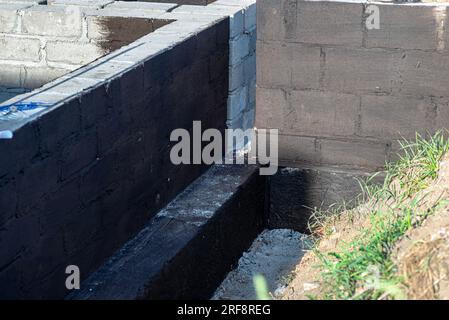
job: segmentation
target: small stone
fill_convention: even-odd
[[[315,282],[307,282],[303,284],[303,287],[304,291],[309,291],[319,288],[319,283]]]

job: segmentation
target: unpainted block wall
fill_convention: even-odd
[[[330,166],[356,167],[372,171],[383,166],[385,161],[394,158],[398,150],[397,138],[414,138],[416,132],[424,134],[449,126],[449,33],[446,29],[447,21],[447,5],[369,3],[286,0],[265,0],[257,2],[258,22],[257,61],[257,93],[256,128],[280,128],[280,159],[291,167],[306,164]],[[380,29],[367,30],[365,8],[374,4],[380,9]]]
[[[176,3],[182,5],[201,5],[205,6],[216,1],[217,0],[145,0],[142,2],[148,2],[167,3]],[[141,0],[124,0],[127,1],[143,1]]]
[[[79,265],[83,279],[143,226],[145,222],[204,171],[204,166],[172,165],[169,156],[172,145],[169,141],[170,133],[176,128],[191,129],[193,120],[202,120],[202,128],[225,129],[228,85],[229,20],[224,19],[175,46],[137,65],[122,75],[86,91],[81,98],[72,99],[18,129],[12,140],[0,140],[0,298],[62,298],[65,294],[65,267],[71,264]]]
[[[216,0],[212,4],[205,7],[191,6],[182,6],[173,10],[172,13],[177,14],[222,15],[224,14],[229,15],[230,29],[229,47],[230,52],[229,67],[229,86],[228,109],[227,123],[228,127],[234,129],[241,128],[245,130],[254,126],[256,74],[256,39],[257,35],[256,20],[256,0]],[[237,148],[242,147],[242,144],[238,144]]]
[[[102,2],[91,2],[91,6],[82,7],[55,5],[37,5],[31,2],[27,3],[4,3],[0,2],[0,87],[34,89],[65,74],[93,61],[104,55],[141,37],[170,22],[163,20],[137,18],[97,16],[95,10]]]

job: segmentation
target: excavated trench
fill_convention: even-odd
[[[307,224],[312,208],[328,206],[336,202],[349,201],[359,193],[358,179],[369,177],[366,172],[329,166],[292,168],[283,166],[274,176],[260,176],[256,166],[216,165],[208,169],[203,166],[175,166],[168,161],[171,144],[165,140],[175,128],[189,128],[193,120],[203,120],[204,127],[224,129],[229,101],[236,100],[229,87],[230,56],[236,60],[240,40],[249,36],[243,25],[235,39],[230,38],[229,20],[214,13],[213,17],[196,16],[197,21],[186,20],[173,22],[161,19],[129,19],[122,17],[84,17],[91,33],[84,33],[82,26],[66,28],[71,37],[90,37],[91,51],[66,50],[75,60],[64,59],[58,46],[68,44],[54,35],[43,43],[36,41],[39,60],[31,53],[29,64],[16,66],[15,77],[1,77],[0,99],[17,99],[25,91],[41,87],[49,91],[38,95],[54,109],[31,122],[0,123],[0,132],[4,127],[14,132],[15,139],[1,145],[1,152],[12,156],[0,158],[0,203],[3,207],[0,224],[5,243],[11,243],[0,264],[0,283],[9,290],[0,291],[8,297],[66,297],[70,299],[246,299],[255,298],[251,279],[256,272],[264,275],[272,292],[281,292],[286,277],[307,248]],[[68,263],[77,263],[84,272],[81,288],[68,294],[63,284],[66,276],[62,271]],[[328,151],[334,160],[338,141],[320,137],[310,143],[312,153]],[[40,34],[52,29],[44,25],[27,25],[27,12],[21,20],[23,32]],[[172,5],[164,14],[190,18],[189,10],[176,13],[178,6]],[[122,48],[142,36],[146,38],[128,52]],[[37,264],[37,274],[31,274],[26,268],[31,263]],[[28,11],[30,16],[44,14],[39,7]],[[15,238],[18,230],[25,231],[27,238]],[[151,37],[143,36],[159,28],[161,32]],[[247,52],[236,65],[246,65]],[[380,149],[390,151],[392,145],[382,143]],[[5,56],[10,67],[15,57]],[[52,72],[39,70],[41,66],[50,67]],[[125,26],[135,26],[137,30],[126,30]],[[214,1],[197,1],[205,5]],[[91,68],[85,65],[94,60]],[[203,105],[212,106],[205,111]]]
[[[128,242],[105,263],[82,283],[82,290],[70,294],[67,299],[255,299],[253,276],[259,273],[265,277],[270,291],[275,295],[283,292],[290,273],[311,244],[307,234],[307,223],[311,207],[322,207],[339,200],[348,200],[358,194],[358,179],[365,178],[368,174],[359,172],[343,172],[333,169],[304,169],[282,168],[272,177],[260,176],[257,166],[239,165],[214,165],[149,221],[136,237]]]

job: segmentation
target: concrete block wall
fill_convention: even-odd
[[[48,5],[37,5],[44,2],[40,0],[14,3],[9,0],[0,0],[0,12],[2,16],[0,23],[0,44],[7,49],[0,52],[0,88],[36,88],[84,65],[164,25],[177,17],[198,19],[202,16],[230,16],[230,27],[229,94],[227,124],[229,128],[252,128],[254,124],[256,72],[256,0],[188,0],[170,1],[160,0],[140,2],[131,1],[95,0],[55,0],[47,1]],[[13,95],[16,90],[7,94],[2,94],[3,100]],[[18,56],[16,47],[20,49]],[[206,6],[199,9],[198,5]],[[172,11],[167,16],[167,10]]]
[[[449,126],[449,34],[446,29],[448,4],[401,4],[349,1],[264,0],[257,3],[258,38],[257,43],[257,93],[256,128],[280,128],[280,157],[282,162],[291,166],[313,165],[357,168],[370,171],[381,168],[387,160],[394,159],[398,151],[397,138],[413,139],[416,132],[423,135]],[[369,4],[379,7],[380,21],[379,29],[367,29],[366,22],[368,15],[364,12]]]
[[[130,43],[142,36],[153,31],[170,21],[129,17],[120,17],[120,11],[111,12],[109,18],[97,11],[110,3],[113,11],[115,7],[110,0],[81,0],[77,1],[61,0],[56,0],[47,5],[39,5],[35,2],[15,2],[0,0],[0,87],[6,87],[34,89],[67,73],[77,69],[122,46]],[[159,6],[163,9],[173,7],[175,4],[155,4],[150,4],[152,13]],[[141,10],[145,12],[145,7]]]
[[[256,72],[256,39],[257,35],[256,20],[256,4],[255,0],[243,1],[244,6],[230,18],[231,23],[230,30],[230,53],[229,70],[230,68],[228,107],[228,118],[227,123],[229,128],[235,129],[239,128],[246,129],[253,128],[254,124],[255,102]],[[217,0],[216,5],[224,3],[228,4],[242,5],[242,1],[236,0],[232,1],[226,0]]]
[[[229,15],[230,29],[229,47],[230,51],[229,68],[229,90],[228,105],[227,126],[234,129],[239,128],[247,129],[254,127],[255,97],[256,73],[256,38],[257,34],[256,23],[256,0],[217,0],[205,7],[201,8],[187,5],[174,9],[171,13],[181,15],[194,13],[208,15]],[[237,144],[237,148],[243,147],[243,144]]]
[[[151,15],[175,21],[93,62],[35,90],[12,99],[14,104],[43,103],[35,110],[25,111],[16,119],[0,119],[0,130],[10,130],[14,137],[10,140],[0,140],[0,264],[0,298],[62,298],[67,292],[65,286],[65,267],[72,264],[80,267],[82,280],[143,226],[145,222],[204,171],[205,166],[173,165],[168,157],[174,143],[169,141],[170,133],[177,128],[191,129],[193,120],[201,120],[203,129],[212,128],[224,129],[226,124],[228,84],[229,44],[229,19],[224,16],[191,15],[188,19],[161,10]],[[118,15],[143,16],[142,12],[125,11]]]

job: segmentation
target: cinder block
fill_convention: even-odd
[[[258,83],[262,86],[284,87],[307,88],[318,88],[320,79],[320,49],[315,47],[305,47],[299,44],[295,44],[265,43],[258,40],[257,59],[257,73]]]
[[[17,195],[16,184],[15,180],[5,182],[5,178],[0,186],[0,226],[4,225],[4,223],[14,217],[15,212],[17,203]]]
[[[20,290],[16,284],[21,281],[20,273],[15,263],[22,263],[20,258],[23,254],[24,248],[30,249],[33,243],[32,239],[39,239],[39,221],[38,216],[32,215],[26,219],[12,219],[0,232],[2,243],[9,243],[3,249],[0,258],[0,264],[3,266],[8,265],[10,267],[0,273],[0,279],[2,286],[9,285],[8,287],[12,288],[12,293],[2,290],[1,297],[8,299],[13,299]],[[6,278],[3,274],[6,273]]]
[[[243,61],[243,65],[245,81],[247,84],[251,82],[251,80],[255,79],[256,75],[256,56],[257,55],[253,54],[251,55],[246,57]]]
[[[7,4],[12,3],[17,4],[25,4],[30,6],[33,5],[43,4],[47,1],[45,0],[1,0],[1,2]]]
[[[292,78],[292,86],[297,89],[307,89],[311,88],[316,89],[320,87],[321,65],[320,67],[321,51],[319,47],[306,47],[299,44],[290,44],[289,49],[291,52],[288,62],[291,66]]]
[[[280,11],[280,0],[264,0],[262,4],[262,0],[257,2],[257,27],[258,39],[265,41],[276,39],[279,35],[280,31],[281,12]]]
[[[257,41],[257,81],[258,85],[266,87],[276,86],[277,87],[291,87],[291,51],[287,45],[278,43],[274,44]]]
[[[21,130],[14,132],[14,139],[8,140],[2,140],[0,144],[0,150],[1,154],[8,154],[8,157],[0,157],[0,175],[5,177],[10,176],[10,177],[14,176],[29,163],[30,159],[36,157],[39,151],[39,140],[32,126],[29,124],[25,126],[26,130]]]
[[[408,97],[378,96],[366,95],[361,98],[361,135],[373,137],[392,138],[402,138],[413,139],[417,133],[425,134],[427,130],[431,130],[436,116],[436,110],[431,104],[430,99],[420,99]]]
[[[372,48],[376,47],[387,48],[420,49],[437,49],[437,31],[438,23],[435,14],[435,6],[408,6],[376,5],[379,9],[379,14],[380,22],[379,29],[366,29],[365,47]]]
[[[56,154],[53,154],[45,159],[41,159],[24,168],[23,175],[18,175],[17,191],[19,196],[18,203],[18,215],[25,215],[31,213],[32,207],[38,203],[43,196],[57,189],[58,184],[59,170],[57,170],[58,166],[58,160]],[[39,185],[39,189],[35,187]]]
[[[446,19],[442,26],[443,32],[441,41],[442,40],[444,44],[443,47],[443,48],[447,53],[449,50],[449,32],[447,32],[447,25],[449,18],[449,7],[447,6],[446,5],[445,10],[442,8],[440,9],[442,10],[437,13],[438,18],[442,18],[441,19],[445,17]]]
[[[229,45],[229,60],[231,65],[237,64],[238,63],[242,61],[245,56],[249,55],[250,51],[250,36],[247,34],[242,34],[230,40]]]
[[[246,109],[248,102],[248,89],[246,86],[240,88],[235,91],[230,93],[228,99],[228,119],[233,119],[239,114]]]
[[[279,156],[280,162],[286,164],[299,163],[318,164],[320,161],[320,153],[319,146],[315,137],[305,137],[301,136],[280,134],[279,137]]]
[[[250,129],[254,127],[254,108],[253,110],[249,110],[241,112],[236,118],[227,121],[227,128],[234,129],[240,129],[245,130]],[[242,145],[241,144],[240,148],[244,146]]]
[[[55,152],[58,144],[59,144],[68,137],[80,131],[80,119],[81,117],[79,107],[77,100],[72,100],[66,102],[60,106],[41,116],[38,125],[40,136],[39,146],[46,152],[50,153]]]
[[[108,5],[107,8],[110,9],[120,9],[124,10],[135,9],[145,11],[158,11],[165,12],[177,6],[177,4],[175,3],[168,3],[146,2],[140,2],[118,1],[112,1],[113,3]]]
[[[256,106],[255,127],[262,129],[269,128],[273,128],[281,130],[283,129],[283,118],[284,112],[287,108],[287,94],[284,90],[278,89],[269,89],[258,87],[256,89]]]
[[[404,53],[399,70],[401,76],[402,86],[402,93],[419,97],[430,96],[442,96],[447,97],[449,96],[449,92],[447,84],[449,83],[449,55],[434,52],[416,51],[408,51]]]
[[[436,104],[437,109],[437,113],[436,122],[435,126],[434,131],[442,129],[448,129],[449,131],[449,99],[445,98],[446,99],[432,99],[432,102]]]
[[[389,143],[375,140],[341,140],[319,139],[321,154],[321,163],[325,165],[337,165],[349,167],[359,167],[371,170],[375,170],[383,168],[387,159],[387,152]]]
[[[249,81],[248,89],[249,95],[249,108],[253,108],[255,107],[256,97],[256,81],[255,77]]]
[[[245,65],[246,59],[245,61],[235,65],[231,66],[230,65],[229,80],[229,91],[233,91],[240,87],[244,86],[245,82],[244,63]]]
[[[94,129],[91,132],[78,135],[73,138],[65,143],[61,152],[62,153],[61,160],[61,179],[64,180],[68,178],[75,173],[90,164],[96,162],[97,150],[97,137]]]
[[[40,60],[40,40],[34,39],[21,38],[10,36],[4,36],[0,38],[0,47],[2,48],[0,51],[0,59],[10,60],[27,61],[32,61],[36,62]]]
[[[231,39],[235,38],[244,33],[244,24],[245,18],[244,11],[242,10],[238,10],[229,16],[229,35]]]
[[[292,38],[295,36],[296,32],[297,4],[297,0],[266,0],[257,2],[257,38],[264,41],[275,40],[282,40]]]
[[[246,130],[252,128],[254,128],[255,118],[255,110],[253,107],[252,109],[245,111],[243,115],[243,129]]]
[[[363,36],[362,23],[363,5],[359,3],[325,2],[297,1],[296,34],[294,38],[296,41],[316,44],[339,45],[361,47]]]
[[[184,13],[194,15],[226,16],[230,17],[229,18],[229,26],[230,38],[233,38],[243,33],[244,31],[244,12],[243,8],[233,6],[219,5],[212,5],[201,7],[202,6],[187,5],[183,5],[171,11],[176,14],[180,13]]]
[[[286,132],[312,136],[335,135],[346,136],[355,134],[355,131],[358,118],[358,110],[360,103],[360,98],[354,95],[314,91],[292,91],[289,96],[290,103],[287,104],[287,108],[283,110],[284,114],[284,122],[283,127]]]
[[[250,53],[252,53],[256,51],[257,33],[257,32],[258,31],[254,30],[248,33],[248,34],[250,38],[249,43],[249,49]]]
[[[211,54],[217,50],[217,42],[216,44],[217,36],[217,29],[216,27],[212,27],[207,29],[200,32],[197,36],[197,54],[201,57],[207,57]]]
[[[1,86],[15,88],[22,87],[23,82],[25,77],[25,69],[23,66],[11,65],[1,65],[0,80]]]
[[[323,83],[325,88],[336,91],[352,93],[356,92],[377,93],[388,93],[400,91],[401,83],[400,75],[398,72],[402,59],[403,53],[399,51],[388,51],[380,49],[327,48],[324,52],[325,67]]]
[[[25,4],[9,3],[4,3],[0,2],[0,33],[10,33],[14,32],[17,26],[18,14],[18,10],[23,9],[30,6]]]
[[[53,62],[64,62],[62,63],[81,65],[87,64],[97,59],[106,53],[104,49],[100,45],[96,43],[66,42],[59,41],[51,41],[47,43],[47,60]]]
[[[246,8],[245,10],[244,23],[244,31],[245,33],[249,33],[253,32],[256,27],[256,21],[257,17],[256,16],[256,4],[254,3]]]
[[[70,70],[54,67],[25,67],[25,69],[22,83],[22,87],[32,89],[37,88],[70,72]]]
[[[54,36],[77,37],[81,35],[81,29],[82,31],[81,23],[82,13],[73,6],[35,6],[24,10],[22,21],[22,31],[27,34],[49,36]]]
[[[52,0],[47,2],[50,5],[67,5],[88,7],[101,8],[105,6],[114,2],[114,0]]]

